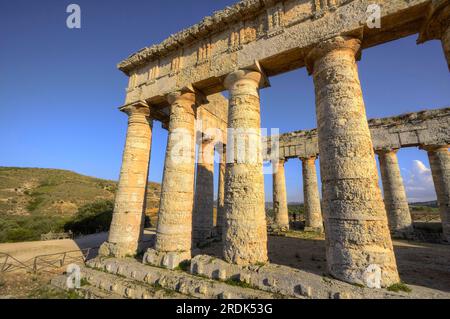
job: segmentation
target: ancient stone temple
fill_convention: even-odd
[[[330,275],[345,282],[372,287],[386,287],[400,281],[391,236],[408,237],[414,231],[396,154],[401,147],[419,147],[428,153],[440,210],[444,240],[450,242],[450,204],[449,109],[422,112],[393,118],[368,121],[358,73],[358,63],[365,49],[412,34],[419,34],[419,43],[434,40],[441,41],[447,61],[450,66],[450,2],[442,0],[385,1],[327,0],[245,0],[205,18],[198,24],[171,36],[161,43],[143,49],[121,62],[117,67],[129,77],[125,104],[120,109],[128,115],[128,130],[110,234],[100,250],[100,254],[118,257],[133,255],[142,250],[143,215],[151,146],[152,122],[159,121],[169,131],[155,244],[144,252],[144,263],[173,269],[190,260],[193,273],[225,279],[237,273],[243,281],[262,280],[268,287],[276,284],[252,273],[238,271],[239,267],[268,264],[267,235],[263,171],[263,161],[271,161],[273,168],[274,223],[281,230],[289,230],[284,164],[287,159],[301,160],[306,215],[305,228],[325,232],[327,269]],[[271,106],[260,103],[260,90],[270,90],[270,76],[306,67],[315,85],[316,105],[309,108],[317,117],[317,130],[281,134],[276,157],[270,142],[275,138],[261,139],[260,111]],[[222,241],[222,260],[212,262],[197,254],[198,244],[219,236]],[[217,205],[217,218],[213,218],[214,200],[214,153],[219,153],[221,158]],[[379,27],[372,25],[373,13],[369,7],[379,5]],[[291,288],[304,296],[311,295],[310,290],[299,284]],[[383,193],[380,188],[375,156],[379,156]],[[316,168],[317,160],[320,168],[322,199],[319,192]],[[374,283],[374,274],[379,274],[379,280]],[[227,91],[227,100],[221,93]]]

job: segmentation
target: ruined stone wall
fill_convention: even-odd
[[[441,108],[443,109],[429,110],[406,114],[394,117],[369,120],[370,131],[372,138],[372,142],[375,150],[381,150],[396,149],[404,147],[415,147],[425,145],[446,145],[450,144],[450,108]],[[307,131],[299,131],[283,134],[279,136],[280,144],[280,148],[279,152],[280,158],[307,158],[313,156],[319,155],[317,132],[315,129]],[[270,150],[270,139],[268,139],[266,144]]]

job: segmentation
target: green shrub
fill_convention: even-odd
[[[28,203],[27,208],[27,210],[30,212],[32,212],[36,210],[40,204],[44,202],[44,198],[42,197],[35,197]],[[33,193],[32,196],[34,195]]]
[[[60,217],[40,216],[3,216],[0,222],[0,242],[11,242],[34,241],[40,240],[40,236],[51,231],[54,232],[59,232],[63,231],[63,226],[66,222],[64,218]]]
[[[110,225],[112,218],[113,202],[106,200],[96,202],[82,206],[74,217],[65,217],[50,215],[14,216],[3,216],[0,220],[0,242],[11,242],[34,241],[40,240],[42,234],[53,232],[62,232],[71,230],[74,234],[90,234],[109,230]]]
[[[400,292],[400,291],[404,292],[409,293],[413,290],[412,289],[402,282],[391,285],[386,289],[389,291],[396,292]]]
[[[297,215],[303,215],[304,213],[304,205],[302,204],[295,204],[293,205],[288,205],[288,211],[290,215],[293,215],[295,213]]]
[[[64,227],[65,231],[71,231],[76,234],[90,234],[99,232],[108,231],[111,223],[113,210],[113,202],[109,200],[102,200],[96,202],[85,205],[79,208],[78,212],[73,220],[66,223]]]

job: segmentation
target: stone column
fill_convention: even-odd
[[[193,219],[193,239],[195,245],[199,244],[212,236],[213,229],[214,189],[214,144],[209,141],[203,141],[198,153],[197,174],[196,180],[195,197]]]
[[[444,145],[442,146],[423,146],[422,148],[428,152],[429,161],[438,202],[443,231],[443,240],[450,243],[450,154],[448,150],[450,145]]]
[[[216,224],[217,230],[217,235],[221,238],[223,234],[224,230],[225,216],[224,208],[225,186],[225,172],[226,166],[225,149],[221,157],[221,161],[219,165],[218,189],[217,208],[217,220]]]
[[[383,187],[385,208],[386,208],[388,218],[388,222],[392,235],[399,237],[408,237],[413,231],[413,227],[406,194],[404,187],[396,153],[399,150],[379,150],[375,152],[378,154]]]
[[[108,239],[99,249],[99,254],[105,256],[113,256],[118,257],[133,256],[138,252],[143,231],[144,221],[146,191],[147,187],[152,133],[152,121],[149,106],[144,102],[139,102],[134,104],[125,106],[120,110],[128,114],[128,128],[119,181],[118,188],[115,198],[114,211]]]
[[[285,175],[285,171],[284,167],[285,161],[284,159],[280,159],[272,162],[273,172],[273,201],[274,223],[275,223],[274,227],[276,230],[285,231],[289,230],[289,219],[287,199],[286,186]]]
[[[192,216],[194,197],[195,151],[196,94],[189,92],[179,92],[168,95],[168,101],[170,105],[170,116],[169,129],[159,210],[155,249],[149,249],[144,256],[144,262],[173,269],[182,262],[191,258],[192,240]]]
[[[301,158],[302,164],[303,187],[304,197],[305,219],[305,231],[323,231],[323,222],[321,208],[321,204],[316,171],[315,160],[316,162],[316,157],[310,157],[308,158]]]
[[[432,0],[430,3],[428,14],[424,24],[419,34],[419,38],[417,42],[420,44],[429,40],[440,40],[443,48],[444,54],[446,58],[449,70],[450,70],[450,5],[448,0]]]
[[[267,227],[265,215],[264,182],[263,173],[260,124],[260,105],[259,88],[262,81],[262,74],[258,72],[245,70],[239,70],[228,75],[224,83],[229,92],[229,115],[228,127],[235,130],[228,133],[226,173],[225,178],[225,200],[224,205],[226,220],[223,254],[226,261],[237,264],[244,265],[263,263],[268,262],[267,249]]]
[[[313,74],[315,88],[321,175],[323,190],[323,209],[325,224],[327,266],[331,275],[346,282],[365,285],[371,287],[384,287],[400,282],[387,221],[386,212],[378,183],[378,175],[372,142],[366,115],[355,58],[360,48],[360,40],[349,37],[339,36],[320,43],[309,52],[306,60],[309,72]]]

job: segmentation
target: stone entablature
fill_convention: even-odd
[[[209,128],[217,128],[221,130],[226,138],[226,133],[228,117],[228,101],[221,93],[217,93],[208,96],[203,103],[197,109],[197,119],[202,121],[202,126],[203,130]],[[169,109],[167,106],[162,108],[144,101],[139,101],[139,103],[147,104],[151,111],[152,119],[161,122],[164,129],[168,129],[169,119]],[[120,107],[119,110],[123,111],[128,107],[137,103],[129,103]],[[226,141],[225,137],[224,141]]]
[[[369,0],[330,0],[326,1],[308,0],[245,0],[203,19],[201,23],[173,35],[161,43],[141,50],[119,64],[118,67],[130,77],[126,103],[142,100],[146,100],[152,104],[165,104],[164,95],[187,86],[193,86],[207,95],[219,92],[224,90],[223,81],[226,75],[237,69],[253,68],[257,60],[268,77],[302,67],[308,50],[313,46],[327,39],[340,35],[355,35],[362,39],[362,49],[419,32],[426,17],[430,0],[393,1]],[[382,29],[368,28],[366,24],[368,5],[380,4]]]
[[[228,101],[222,94],[218,93],[207,97],[209,102],[210,103],[201,105],[197,110],[197,121],[201,121],[201,123],[197,123],[198,134],[203,133],[203,138],[211,139],[211,143],[212,142],[216,144],[221,143],[226,144],[227,136],[228,112]]]
[[[405,147],[414,147],[426,145],[446,145],[450,144],[450,108],[441,108],[443,109],[429,110],[406,114],[398,116],[378,119],[369,120],[369,124],[372,138],[373,145],[375,150],[382,150],[397,149]],[[319,155],[318,144],[317,129],[306,131],[299,131],[281,134],[279,138],[280,144],[279,154],[280,158],[306,158]],[[266,144],[270,146],[270,139]]]

